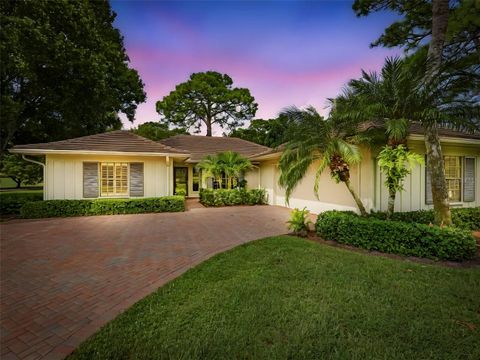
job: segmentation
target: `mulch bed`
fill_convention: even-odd
[[[474,232],[473,234],[477,240],[477,255],[473,259],[460,262],[439,260],[434,260],[411,256],[404,256],[395,254],[385,253],[377,251],[371,251],[349,245],[343,244],[330,240],[325,240],[320,237],[313,231],[309,231],[306,238],[321,244],[345,249],[359,253],[399,260],[410,261],[417,263],[438,265],[446,267],[457,268],[463,268],[480,267],[480,232]]]

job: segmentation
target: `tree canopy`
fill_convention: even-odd
[[[215,123],[220,127],[232,130],[242,125],[245,120],[249,120],[255,115],[258,105],[248,89],[233,87],[233,80],[227,75],[212,71],[200,73],[195,73],[191,75],[189,80],[176,86],[175,90],[156,103],[157,112],[162,116],[162,121],[168,124],[189,129],[193,127],[197,133],[201,131],[202,125],[206,126],[208,136],[212,136],[212,127]]]
[[[278,118],[266,120],[260,119],[251,120],[248,128],[238,128],[230,132],[227,136],[239,138],[269,147],[274,148],[286,142],[288,139],[287,135],[289,127],[291,123],[290,119],[284,115],[280,115]]]
[[[156,141],[167,138],[172,136],[181,134],[184,135],[189,135],[187,129],[183,128],[176,128],[170,129],[168,124],[157,122],[148,122],[141,124],[136,128],[132,129],[133,132],[138,135],[147,138],[151,140]]]
[[[41,182],[43,177],[43,170],[41,166],[37,164],[23,160],[19,155],[9,154],[4,154],[0,161],[0,173],[4,176],[11,178],[16,184],[17,188],[20,188],[22,184],[29,185],[35,185]]]
[[[8,0],[0,2],[0,53],[2,66],[0,78],[1,94],[0,113],[2,120],[0,129],[2,152],[12,144],[49,141],[97,133],[122,127],[118,113],[123,113],[129,121],[133,121],[137,105],[145,100],[142,82],[137,72],[129,66],[129,59],[125,51],[121,34],[113,25],[115,14],[107,1],[71,0],[51,1],[47,0],[21,1]]]

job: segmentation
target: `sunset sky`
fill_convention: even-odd
[[[112,6],[117,15],[115,23],[125,38],[125,45],[133,67],[138,70],[145,84],[147,102],[139,106],[133,127],[147,121],[159,120],[159,116],[155,110],[155,102],[174,89],[176,84],[186,81],[191,73],[212,70],[231,75],[235,86],[249,88],[259,105],[256,118],[273,118],[283,108],[290,105],[304,106],[313,104],[322,114],[328,114],[326,98],[336,96],[347,81],[351,78],[360,76],[360,70],[379,70],[386,56],[400,54],[399,49],[369,48],[369,44],[379,36],[384,28],[394,20],[394,15],[387,13],[373,14],[365,18],[356,18],[351,8],[352,1],[280,1],[112,1]],[[132,127],[127,121],[125,127]],[[220,135],[221,131],[216,129],[216,134]]]

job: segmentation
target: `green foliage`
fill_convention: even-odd
[[[25,203],[30,202],[39,201],[43,200],[43,191],[30,191],[4,192],[0,192],[0,215],[16,215],[20,213],[20,210]]]
[[[389,203],[389,214],[393,214],[396,193],[404,190],[403,186],[403,182],[406,176],[410,174],[413,168],[418,164],[423,164],[423,156],[410,151],[402,145],[394,146],[394,147],[385,145],[377,157],[379,167],[381,171],[385,176],[385,185],[389,191],[390,196]]]
[[[458,261],[473,258],[476,252],[476,242],[470,231],[452,228],[443,228],[421,224],[363,218],[355,215],[334,211],[328,211],[319,215],[316,224],[316,231],[322,238],[371,250],[393,253],[408,256],[413,256]]]
[[[129,60],[124,47],[121,34],[113,25],[115,14],[107,1],[91,1],[87,0],[67,1],[36,0],[32,1],[1,1],[0,6],[0,23],[1,27],[0,48],[1,65],[0,78],[1,87],[0,112],[1,121],[0,134],[2,151],[12,144],[43,142],[97,133],[122,127],[118,113],[124,113],[129,120],[133,121],[137,105],[145,100],[142,81],[136,71],[128,67]]]
[[[203,123],[207,128],[207,136],[212,136],[212,125],[216,124],[222,128],[234,129],[242,125],[244,120],[251,119],[255,114],[258,106],[255,102],[248,89],[242,88],[233,88],[233,80],[227,75],[212,71],[200,73],[195,73],[191,75],[189,80],[176,86],[175,90],[156,103],[157,112],[164,117],[165,122],[172,125],[187,128],[194,127],[196,132],[200,132]]]
[[[251,189],[249,190],[242,188],[236,189],[220,189],[216,190],[210,189],[200,189],[200,203],[207,207],[214,206],[214,207],[221,206],[248,205],[260,205],[268,203],[267,202],[265,189]]]
[[[170,129],[168,124],[157,122],[146,122],[141,124],[136,128],[131,131],[138,135],[154,141],[158,141],[163,139],[177,135],[189,135],[187,129],[183,128],[176,128]]]
[[[223,174],[225,175],[227,183],[227,188],[231,189],[232,180],[241,176],[246,171],[252,168],[253,166],[250,160],[233,151],[225,151],[227,152],[222,152],[215,155],[207,155],[201,162],[197,164],[197,168],[203,170],[203,177],[213,177],[220,185],[221,183]]]
[[[319,162],[316,172],[314,190],[317,194],[321,174],[328,168],[332,178],[345,184],[362,213],[367,214],[360,199],[350,184],[350,166],[358,163],[362,160],[359,148],[354,144],[350,142],[344,129],[332,119],[325,120],[312,106],[304,111],[292,106],[281,114],[288,117],[292,122],[288,132],[289,140],[280,158],[279,167],[281,171],[278,184],[285,189],[287,201],[295,188],[304,177],[312,164]]]
[[[184,196],[164,196],[166,197],[133,199],[105,199],[83,200],[52,200],[32,202],[25,203],[21,209],[20,213],[23,218],[36,218],[59,217],[101,215],[128,214],[170,212],[175,212],[184,211],[185,207]]]
[[[289,222],[287,221],[289,230],[292,230],[295,235],[305,236],[309,228],[309,225],[312,223],[309,217],[310,212],[305,208],[301,210],[297,208],[291,211]]]
[[[480,26],[480,7],[477,0],[448,1],[448,24],[446,28],[445,41],[441,40],[441,46],[435,50],[441,57],[441,66],[438,70],[438,75],[431,79],[435,89],[434,93],[427,87],[425,92],[432,92],[432,101],[436,104],[449,103],[442,109],[451,113],[455,117],[442,119],[442,122],[466,129],[479,131],[480,127],[478,120],[478,95],[480,91],[480,79],[478,75],[480,68],[480,64],[478,60],[480,49],[478,42],[478,30]],[[356,0],[352,8],[358,16],[366,16],[373,12],[388,10],[401,15],[396,21],[387,27],[379,39],[373,42],[371,46],[404,47],[412,55],[409,61],[422,72],[422,79],[427,73],[425,63],[425,59],[427,55],[427,47],[432,45],[432,25],[434,17],[431,1],[423,0],[416,1],[406,0],[395,1],[385,0]],[[434,34],[442,38],[444,34]],[[429,112],[425,107],[425,115]],[[471,115],[476,112],[476,116]]]
[[[452,215],[452,222],[455,227],[468,230],[480,230],[480,207],[476,207],[474,208],[455,208],[451,209]],[[413,222],[424,224],[430,224],[434,223],[434,210],[417,210],[419,211],[403,212],[399,212],[392,214],[391,219],[396,221]],[[387,218],[387,214],[382,212],[376,212],[369,214],[369,217],[383,220]]]
[[[251,120],[248,128],[239,128],[235,129],[228,134],[228,136],[238,138],[249,141],[272,148],[276,148],[289,140],[288,136],[288,129],[290,125],[290,119],[284,115],[280,115],[278,118],[266,120],[259,119]]]
[[[18,188],[23,184],[30,185],[34,185],[42,181],[43,177],[43,170],[41,166],[24,160],[18,155],[10,154],[4,154],[1,159],[0,164],[0,172],[1,174],[11,178],[17,185]]]

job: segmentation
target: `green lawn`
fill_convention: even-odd
[[[294,237],[280,236],[254,242],[217,256],[184,274],[141,301],[107,325],[77,349],[71,357],[77,359],[280,359],[480,359],[480,269],[454,269],[371,256],[318,244]]]

